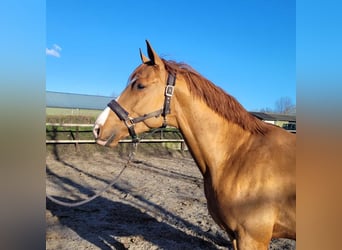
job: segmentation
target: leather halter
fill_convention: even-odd
[[[135,124],[143,121],[150,118],[154,117],[156,118],[160,116],[164,116],[164,121],[162,127],[166,127],[166,115],[170,113],[170,108],[171,98],[174,92],[174,88],[176,79],[175,75],[169,73],[168,75],[167,84],[165,89],[165,93],[164,106],[162,109],[152,112],[143,115],[135,118],[130,117],[128,112],[114,99],[109,103],[107,105],[118,117],[121,121],[123,121],[128,129],[129,133],[132,138],[132,141],[135,143],[139,142],[139,139],[136,133],[134,128]]]

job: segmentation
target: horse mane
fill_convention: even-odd
[[[196,71],[190,66],[184,63],[179,63],[172,61],[162,59],[165,65],[165,69],[172,74],[179,74],[183,76],[191,93],[202,100],[214,111],[229,121],[234,123],[254,134],[265,134],[269,129],[267,125],[246,111],[240,103],[233,97],[204,77]]]

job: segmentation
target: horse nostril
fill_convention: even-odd
[[[96,124],[93,129],[93,134],[96,140],[99,136],[100,134],[100,126],[97,124]]]

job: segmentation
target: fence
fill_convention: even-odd
[[[54,133],[53,137],[57,137],[57,133],[63,132],[65,133],[69,133],[69,139],[46,139],[46,144],[75,144],[77,148],[79,144],[96,144],[95,139],[92,139],[92,132],[93,124],[89,124],[59,123],[46,123],[46,127],[50,126],[50,127],[54,128],[51,131],[47,129],[47,132]],[[169,132],[177,133],[179,138],[164,138],[163,134],[163,130],[161,130],[159,138],[144,138],[140,140],[140,143],[179,143],[181,150],[188,150],[185,142],[178,130],[173,129],[168,131]],[[80,139],[80,134],[84,132],[90,134],[91,139],[87,138]],[[118,142],[121,143],[130,143],[133,141],[130,139],[123,139]],[[296,130],[287,130],[291,133],[296,133]],[[64,128],[62,130],[57,130],[58,127]],[[65,128],[75,128],[75,130],[70,129],[66,130]],[[80,128],[84,128],[81,131]]]
[[[80,139],[80,134],[84,132],[92,134],[93,124],[85,124],[63,123],[46,123],[46,128],[50,127],[54,129],[50,130],[46,129],[48,133],[53,133],[53,137],[57,137],[57,133],[69,133],[69,137],[72,139],[46,139],[46,144],[75,144],[77,148],[78,144],[92,144],[96,143],[94,139]],[[181,150],[188,150],[184,140],[178,131],[178,130],[173,129],[166,132],[177,133],[180,138],[164,138],[164,131],[160,129],[160,134],[159,138],[142,138],[139,143],[179,143]],[[118,142],[121,143],[131,143],[133,139],[123,139]],[[67,128],[75,128],[75,130],[71,129],[67,130]],[[56,129],[61,128],[63,129]],[[82,128],[82,130],[79,129]]]

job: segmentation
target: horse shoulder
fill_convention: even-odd
[[[233,155],[229,156],[222,166],[220,167],[221,175],[216,185],[221,193],[227,193],[231,200],[238,196],[245,196],[258,195],[258,192],[262,193],[266,190],[275,189],[281,191],[287,189],[295,189],[295,165],[296,161],[295,138],[286,131],[279,130],[275,129],[266,135],[257,135],[253,136],[239,149]]]

